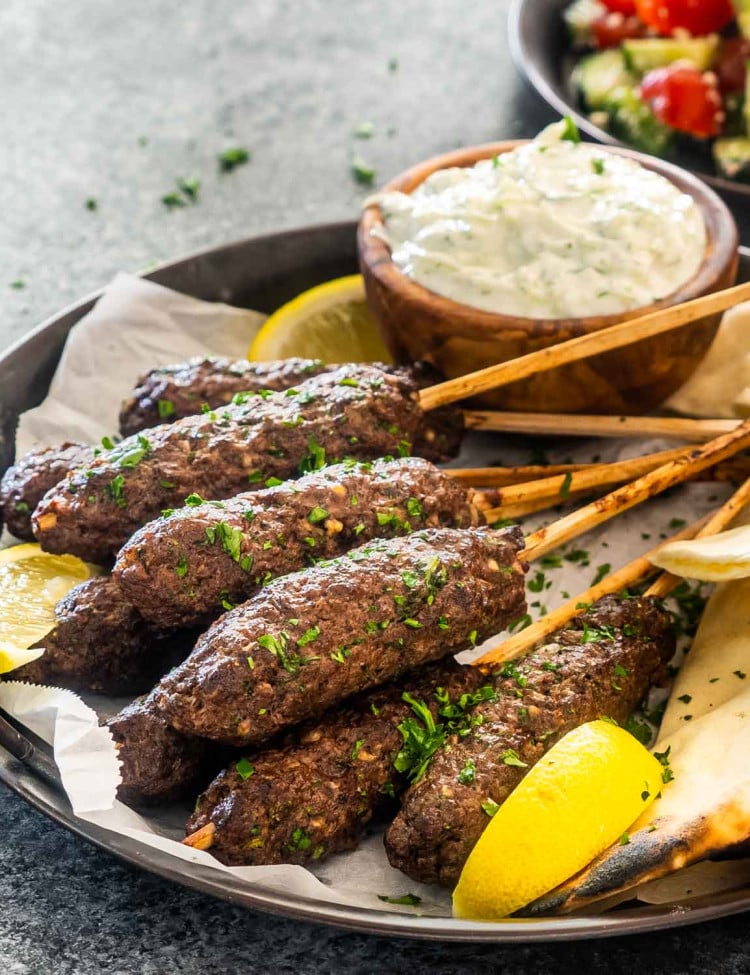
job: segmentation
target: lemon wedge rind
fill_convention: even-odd
[[[453,896],[454,914],[462,919],[497,920],[510,915],[571,877],[623,836],[663,788],[661,764],[632,735],[616,725],[600,719],[583,725],[564,736],[529,772],[494,815],[467,860]]]
[[[281,307],[268,318],[253,341],[247,357],[253,361],[266,361],[294,356],[317,359],[330,364],[352,362],[388,362],[392,361],[368,308],[362,275],[350,275],[326,282],[304,292]]]

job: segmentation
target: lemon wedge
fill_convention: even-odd
[[[626,831],[653,801],[662,787],[662,765],[630,733],[608,721],[598,720],[583,725],[567,734],[535,765],[497,811],[469,856],[453,895],[454,915],[463,918],[494,920],[508,916],[571,877],[616,841],[627,842]]]
[[[96,568],[73,556],[65,555],[53,555],[43,552],[38,544],[28,543],[0,550],[0,672],[6,672],[39,656],[41,651],[27,651],[32,644],[42,639],[54,626],[54,605],[77,585],[98,573]]]
[[[248,354],[249,360],[264,361],[295,356],[319,359],[327,363],[366,362],[393,362],[388,352],[368,309],[362,275],[352,275],[330,281],[306,291],[280,308],[268,318],[254,339]]]
[[[651,560],[657,566],[682,577],[712,582],[724,582],[750,576],[750,525],[744,525],[710,536],[665,544]]]

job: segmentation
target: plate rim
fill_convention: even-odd
[[[511,55],[517,69],[542,99],[562,116],[569,115],[579,128],[592,138],[603,144],[626,148],[634,148],[596,125],[574,105],[559,94],[539,67],[526,44],[525,16],[534,0],[511,0],[507,22],[508,38]],[[721,193],[750,198],[750,185],[728,180],[722,177],[698,171],[674,161],[667,160],[691,173]],[[559,16],[556,8],[553,16]]]
[[[530,944],[594,939],[665,930],[718,919],[750,910],[750,893],[735,899],[730,892],[706,904],[683,907],[644,906],[609,915],[511,920],[499,922],[477,922],[393,912],[324,902],[263,887],[253,888],[236,877],[173,858],[169,854],[75,817],[66,798],[22,765],[0,746],[0,781],[39,812],[73,834],[125,862],[161,878],[246,908],[361,933],[391,937],[471,943]],[[160,277],[188,265],[252,245],[272,245],[284,238],[351,233],[353,257],[355,253],[356,221],[338,221],[249,236],[230,243],[209,247],[175,260],[167,261],[136,276],[158,282]],[[79,320],[103,292],[101,287],[47,318],[0,353],[0,370],[6,367],[45,332],[56,327],[65,319]],[[750,265],[750,248],[740,248],[740,257]]]

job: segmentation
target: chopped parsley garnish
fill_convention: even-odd
[[[25,288],[26,284],[24,280],[20,279],[17,279],[9,283],[9,287],[14,290],[20,290]]]
[[[265,481],[265,486],[270,488],[271,487],[279,486],[283,484],[283,480],[279,478],[274,476],[269,476]]]
[[[20,513],[27,513],[31,510],[29,504],[23,501],[18,501],[14,506],[14,511]]]
[[[184,504],[190,507],[194,507],[205,503],[203,498],[199,494],[195,493],[190,493],[185,499]]]
[[[374,182],[377,174],[375,169],[369,165],[359,156],[355,156],[351,164],[351,171],[355,181],[361,185],[371,186]]]
[[[411,906],[415,906],[421,903],[421,898],[413,893],[408,893],[399,897],[391,897],[387,895],[377,895],[379,900],[390,904]]]
[[[494,817],[499,810],[500,805],[488,797],[484,802],[481,803],[481,807],[487,816],[491,818]]]
[[[309,629],[297,640],[297,644],[300,648],[310,643],[316,641],[320,635],[320,629],[317,625]]]
[[[420,517],[423,515],[424,511],[422,504],[417,498],[410,497],[407,502],[407,512],[410,517]]]
[[[572,472],[567,472],[564,477],[559,493],[561,498],[565,498],[569,497],[570,493],[571,486],[572,480]]]
[[[175,408],[173,402],[167,399],[158,399],[157,404],[158,414],[161,419],[167,419],[175,414]]]
[[[125,446],[124,452],[120,453],[114,460],[120,468],[134,469],[151,450],[151,445],[148,439],[144,436],[139,434],[137,437],[137,446]],[[124,446],[126,442],[119,446]]]
[[[175,569],[175,572],[178,578],[182,578],[186,575],[188,567],[188,562],[186,557],[182,556],[177,565]]]
[[[618,842],[620,846],[629,845],[630,841],[630,837],[628,832],[623,833]]]
[[[111,497],[119,507],[125,507],[127,502],[124,496],[123,490],[125,483],[125,479],[123,475],[117,474],[110,482],[108,486],[108,491]]]
[[[308,833],[302,827],[296,827],[292,833],[291,839],[288,845],[288,850],[297,850],[304,851],[308,849],[312,846],[312,841]]]
[[[573,119],[569,116],[564,116],[562,126],[562,131],[561,140],[568,141],[575,143],[580,143],[581,139],[580,133]]]
[[[457,777],[458,782],[462,784],[472,784],[476,779],[476,767],[473,759],[469,758],[459,773]]]
[[[524,768],[528,767],[527,763],[522,761],[515,750],[509,748],[503,751],[501,758],[503,764],[510,766]]]
[[[354,134],[355,138],[364,139],[370,139],[374,133],[374,124],[369,121],[364,121],[359,123],[354,130]]]
[[[539,593],[543,591],[546,579],[544,572],[537,570],[533,579],[528,582],[528,590],[534,593]]]
[[[356,761],[361,750],[364,744],[364,739],[357,739],[353,748],[351,756],[352,761]]]
[[[596,585],[600,582],[610,573],[611,569],[611,563],[604,563],[598,567],[596,573],[592,582],[592,585]]]
[[[670,766],[670,758],[671,746],[668,746],[664,752],[654,752],[653,755],[657,759],[664,769],[662,776],[662,781],[665,785],[674,779],[674,774]]]
[[[326,520],[329,516],[329,512],[324,508],[316,505],[308,514],[307,519],[310,524],[317,524]]]
[[[254,766],[245,758],[241,758],[236,764],[235,768],[240,777],[244,781],[251,777],[254,773]]]
[[[320,445],[314,437],[310,437],[307,444],[307,451],[300,461],[298,469],[301,474],[307,473],[321,469],[326,465],[326,455],[325,448]]]
[[[604,173],[605,169],[605,163],[603,159],[599,158],[592,159],[592,168],[595,174],[600,175]]]
[[[239,166],[248,163],[251,158],[251,154],[245,147],[231,147],[219,153],[217,157],[221,172],[230,172]]]
[[[258,644],[276,657],[283,669],[293,675],[298,674],[300,667],[308,661],[299,655],[288,650],[289,634],[282,630],[277,637],[272,634],[261,635],[258,639]]]

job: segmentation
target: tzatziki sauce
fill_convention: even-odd
[[[385,192],[374,198],[381,210],[384,225],[373,230],[390,248],[393,261],[404,274],[435,293],[485,311],[535,318],[560,318],[615,314],[649,304],[674,292],[691,278],[701,265],[706,249],[706,229],[702,213],[694,200],[665,178],[631,159],[565,137],[567,122],[549,126],[532,142],[467,168],[451,168],[435,171],[411,193]]]

